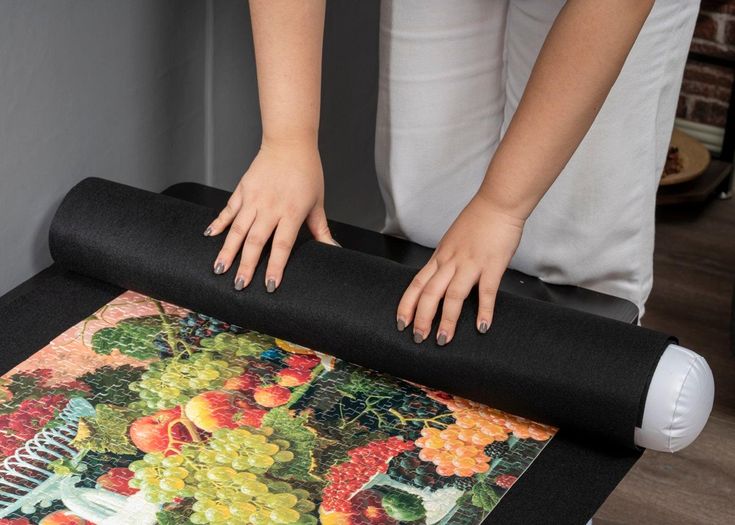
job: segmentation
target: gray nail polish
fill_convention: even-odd
[[[241,291],[244,287],[244,279],[241,277],[237,277],[235,281],[234,286],[237,291]]]
[[[423,335],[419,332],[414,332],[413,339],[416,344],[419,344],[423,342]]]
[[[488,330],[488,326],[487,322],[483,321],[482,321],[479,327],[479,331],[481,334],[485,334]]]
[[[338,247],[342,247],[343,246],[334,239],[332,239],[333,244]]]
[[[221,262],[217,262],[214,268],[214,273],[218,275],[222,274],[224,271],[224,264]]]
[[[404,320],[400,318],[398,318],[396,322],[397,326],[397,330],[401,332],[405,330],[406,325]]]
[[[268,293],[272,293],[275,291],[276,285],[275,280],[273,279],[268,279],[266,286],[266,289]]]
[[[439,346],[443,346],[445,345],[447,341],[447,337],[446,334],[442,333],[440,333],[437,339],[437,343]]]
[[[206,237],[211,235],[212,231],[212,227],[210,226],[204,231],[203,235]]]

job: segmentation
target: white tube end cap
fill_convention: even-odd
[[[664,352],[653,375],[646,400],[642,424],[640,428],[635,429],[635,442],[639,447],[666,452],[676,452],[686,447],[696,439],[704,428],[712,409],[714,397],[714,380],[712,372],[705,359],[694,352],[680,346],[671,344]]]

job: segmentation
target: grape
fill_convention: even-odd
[[[287,462],[293,460],[294,456],[292,452],[285,450],[284,451],[280,451],[273,456],[274,460],[278,462]]]
[[[152,409],[167,409],[184,403],[204,390],[216,389],[221,387],[227,379],[241,375],[244,371],[244,367],[235,365],[230,366],[228,362],[217,358],[214,354],[207,352],[198,352],[183,360],[172,358],[151,363],[148,370],[142,374],[138,381],[130,383],[128,387],[131,391],[137,392],[141,400],[145,402],[146,407]]]
[[[522,417],[508,414],[497,409],[491,408],[481,404],[454,396],[442,394],[442,401],[449,409],[453,411],[459,425],[461,421],[474,419],[483,432],[494,435],[496,441],[506,441],[508,433],[513,433],[518,439],[532,439],[538,441],[545,441],[549,439],[555,434],[556,430],[552,427],[531,421]],[[506,437],[501,437],[503,431]]]
[[[237,472],[235,470],[229,467],[213,467],[208,470],[207,476],[209,480],[217,482],[226,481]]]
[[[294,507],[294,509],[302,513],[308,513],[313,511],[317,507],[311,500],[303,499],[298,501]]]
[[[507,442],[503,441],[496,441],[484,447],[484,453],[493,459],[500,458],[507,455],[509,453],[510,449]]]
[[[300,517],[300,513],[293,509],[285,507],[279,507],[270,512],[269,517],[277,523],[282,524],[286,524],[295,523]]]
[[[189,471],[185,468],[181,467],[170,467],[172,468],[167,468],[163,471],[163,475],[167,477],[178,478],[184,479],[189,475]]]
[[[437,475],[447,477],[451,476],[470,477],[488,471],[490,458],[484,454],[483,449],[485,445],[492,443],[494,439],[476,427],[476,420],[466,417],[454,424],[450,424],[443,430],[431,427],[424,428],[421,433],[422,437],[416,440],[416,444],[421,448],[418,458],[424,461],[434,463]]]
[[[248,523],[313,525],[317,520],[309,514],[317,507],[309,498],[309,493],[302,489],[294,489],[288,482],[269,479],[262,475],[275,463],[278,454],[281,462],[293,460],[293,454],[283,449],[291,445],[284,439],[268,441],[274,430],[268,426],[258,429],[221,429],[214,432],[207,442],[185,444],[180,453],[165,457],[162,453],[147,454],[140,460],[132,462],[128,468],[135,473],[131,485],[139,487],[149,501],[160,504],[173,502],[178,498],[193,498],[191,522],[195,524]]]
[[[394,457],[406,451],[414,448],[414,443],[395,436],[384,440],[370,442],[366,445],[348,451],[349,461],[331,467],[326,476],[329,483],[322,492],[322,507],[327,511],[350,512],[352,503],[345,496],[356,492],[371,478],[378,473],[386,473],[388,469],[388,462]]]
[[[178,336],[187,343],[196,347],[200,346],[201,340],[211,338],[221,333],[241,334],[245,331],[237,326],[226,323],[205,315],[191,312],[186,316],[180,319],[178,323]],[[167,338],[167,334],[161,333],[155,338],[154,343],[162,358],[171,356],[172,352]]]
[[[168,492],[176,492],[181,490],[185,488],[185,483],[182,478],[172,477],[163,477],[159,482],[159,486],[163,491]]]
[[[175,455],[167,456],[161,462],[163,466],[168,467],[172,467],[181,465],[185,460],[184,456],[180,454]]]
[[[457,482],[458,478],[456,476],[448,477],[440,476],[436,471],[436,467],[434,464],[425,462],[420,459],[418,451],[414,449],[403,453],[392,460],[389,466],[387,474],[392,478],[403,483],[414,486],[421,489],[429,487],[434,490],[449,486],[453,486],[457,487]]]

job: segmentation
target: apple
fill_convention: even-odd
[[[0,525],[32,525],[30,521],[26,518],[0,518]]]
[[[207,391],[194,397],[186,404],[185,411],[186,416],[198,427],[207,432],[212,432],[221,428],[236,428],[240,425],[239,420],[242,415],[242,409],[251,408],[240,395],[226,391]]]
[[[254,399],[261,406],[269,408],[277,407],[285,404],[289,401],[291,394],[290,390],[282,386],[276,385],[271,385],[269,386],[260,387],[254,390]]]
[[[263,418],[268,412],[265,410],[257,408],[246,408],[241,410],[239,414],[238,423],[241,425],[246,425],[251,427],[258,428],[262,425]]]
[[[181,407],[177,407],[159,411],[149,416],[142,417],[133,422],[130,427],[129,432],[130,437],[134,445],[143,452],[162,452],[170,447],[169,433],[175,440],[187,442],[191,441],[191,436],[184,426],[174,423],[182,418]]]
[[[284,368],[277,375],[277,381],[281,386],[290,387],[295,387],[307,383],[311,378],[311,370],[306,368]]]
[[[95,525],[90,522],[66,510],[59,510],[46,516],[39,521],[39,525]]]
[[[292,368],[304,368],[311,369],[317,366],[322,360],[316,355],[312,354],[295,354],[290,356],[285,360],[285,364]]]
[[[263,417],[267,414],[267,411],[250,404],[241,394],[227,391],[208,391],[196,396],[189,401],[185,408],[185,414],[196,426],[209,433],[221,428],[235,428],[245,425],[257,428],[261,426]]]
[[[230,378],[225,381],[223,388],[226,390],[240,391],[245,392],[255,388],[260,384],[260,379],[256,374],[250,373],[245,373],[239,376]]]
[[[133,478],[134,474],[129,468],[117,467],[111,469],[97,479],[97,484],[101,487],[108,490],[122,495],[129,496],[136,493],[139,489],[133,488],[128,485],[128,482]]]

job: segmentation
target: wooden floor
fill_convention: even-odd
[[[735,280],[735,199],[724,201],[714,201],[697,210],[659,212],[655,256],[654,285],[643,321],[643,325],[678,335],[682,345],[697,351],[707,359],[715,375],[716,393],[714,412],[703,433],[693,445],[676,455],[647,452],[608,499],[595,518],[595,525],[624,524],[735,524],[735,358],[730,350],[729,323],[733,284]]]

